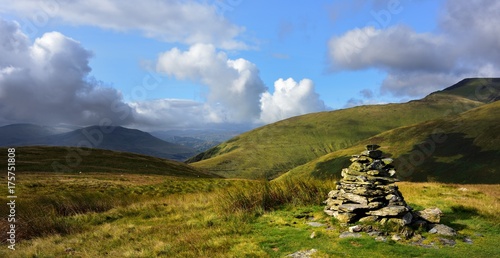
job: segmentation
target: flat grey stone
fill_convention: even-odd
[[[368,202],[367,198],[356,194],[350,193],[346,193],[341,196],[353,202],[361,204],[368,204]]]
[[[465,243],[469,244],[473,244],[473,240],[470,238],[469,237],[465,237],[463,240]]]
[[[399,216],[410,210],[407,207],[403,206],[388,206],[378,210],[372,211],[367,212],[368,215],[383,216],[383,217],[390,216]]]
[[[327,225],[322,223],[316,222],[309,222],[306,224],[312,227],[323,227]]]
[[[443,224],[432,224],[429,233],[442,235],[447,236],[455,236],[457,235],[456,231],[452,228]]]
[[[443,213],[439,208],[427,208],[426,210],[420,211],[415,212],[416,215],[425,220],[432,223],[438,223],[440,222],[440,218]]]
[[[349,227],[348,231],[349,229],[349,232],[353,233],[358,232],[359,232],[363,229],[360,225],[357,225]]]
[[[456,241],[451,239],[441,238],[439,240],[443,245],[448,246],[454,246],[456,245]]]
[[[343,204],[337,207],[341,210],[347,212],[353,212],[360,209],[369,209],[370,207],[368,205],[364,204],[353,204],[351,203],[347,204]]]
[[[300,251],[287,255],[287,257],[298,258],[308,258],[312,256],[313,254],[317,252],[317,250],[315,249],[310,249],[312,250]]]
[[[361,233],[345,232],[344,232],[339,235],[339,238],[360,238],[362,236]]]

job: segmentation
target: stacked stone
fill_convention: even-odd
[[[394,168],[391,164],[393,160],[389,158],[384,158],[382,151],[377,149],[381,146],[375,145],[367,145],[365,151],[358,155],[353,155],[351,159],[352,164],[348,168],[344,168],[341,173],[342,179],[337,182],[336,189],[330,192],[326,201],[325,211],[328,215],[333,216],[343,223],[349,223],[359,221],[392,221],[404,225],[411,224],[413,217],[410,207],[406,203],[401,193],[396,185],[393,184],[399,180],[395,177],[396,172]]]

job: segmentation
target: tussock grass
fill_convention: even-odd
[[[16,237],[19,240],[28,239],[56,234],[65,235],[79,232],[85,229],[85,225],[83,225],[74,220],[68,219],[68,217],[88,213],[95,213],[104,212],[116,207],[120,207],[128,205],[139,200],[139,198],[130,195],[112,196],[97,192],[85,192],[81,193],[70,193],[42,196],[31,199],[25,200],[20,199],[18,203],[16,223],[18,229]],[[0,223],[0,230],[7,230],[8,226],[7,221],[3,220]]]
[[[288,179],[290,180],[272,181],[256,181],[252,184],[244,185],[240,184],[228,189],[224,189],[218,192],[216,200],[219,210],[227,214],[244,213],[260,215],[267,211],[275,210],[287,205],[301,206],[308,205],[319,205],[325,200],[327,195],[334,187],[334,181],[323,182],[316,180],[298,180]]]

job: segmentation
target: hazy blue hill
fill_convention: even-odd
[[[47,137],[41,144],[45,144],[53,146],[70,146],[77,147],[80,142],[89,142],[95,148],[136,153],[157,157],[178,160],[184,160],[197,153],[191,148],[167,142],[157,138],[148,133],[138,130],[115,126],[110,133],[105,133],[97,126],[92,126],[62,134]]]
[[[18,145],[25,145],[34,140],[44,137],[52,135],[57,134],[57,130],[53,128],[47,126],[43,126],[31,124],[13,124],[0,127],[0,146]]]
[[[214,129],[195,129],[177,130],[159,131],[155,131],[151,132],[152,135],[165,141],[189,147],[194,149],[198,152],[202,152],[244,132],[250,130],[247,128],[240,128],[240,130]]]
[[[43,146],[58,146],[81,147],[88,147],[134,153],[142,154],[161,158],[165,158],[182,161],[196,154],[196,150],[188,147],[164,141],[155,137],[148,133],[139,130],[126,128],[117,126],[106,128],[110,131],[103,130],[97,126],[92,126],[63,133],[57,133],[57,130],[48,127],[26,124],[18,124],[14,125],[6,126],[0,128],[0,146],[30,146],[34,145]]]
[[[349,165],[350,156],[363,150],[366,144],[379,144],[384,152],[395,160],[395,165],[402,180],[417,181],[434,181],[452,183],[481,183],[496,184],[500,183],[500,133],[500,100],[457,115],[428,121],[414,125],[402,127],[382,133],[368,139],[364,140],[349,148],[333,152],[294,169],[285,174],[281,178],[293,177],[304,178],[339,178],[341,169]]]

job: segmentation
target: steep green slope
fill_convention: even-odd
[[[413,124],[447,115],[460,113],[479,106],[484,103],[465,98],[446,94],[436,94],[417,101],[411,101],[407,103],[365,106],[327,112],[315,113],[288,119],[256,129],[238,136],[188,160],[193,166],[206,169],[214,173],[228,177],[251,178],[263,178],[272,179],[295,167],[331,152],[349,147],[362,140],[388,130],[402,126]]]
[[[218,176],[211,174],[183,163],[138,154],[97,149],[87,149],[68,147],[49,147],[36,146],[32,147],[19,147],[15,148],[16,160],[16,170],[19,174],[23,173],[38,172],[62,172],[69,173],[104,172],[134,174],[152,174],[185,177],[197,177],[209,178]],[[0,159],[0,166],[7,167],[7,158]],[[7,156],[7,148],[0,148],[0,153],[4,153],[6,158]]]
[[[296,177],[339,178],[341,169],[349,164],[350,155],[358,153],[362,150],[366,144],[378,144],[385,153],[395,159],[395,165],[402,180],[419,181],[433,181],[457,183],[500,183],[500,100],[457,115],[429,121],[414,125],[402,127],[385,132],[363,141],[349,148],[333,152],[308,163],[293,169],[279,178]]]
[[[464,97],[469,99],[486,103],[492,102],[500,99],[500,78],[469,78],[461,81],[456,84],[445,89],[432,94],[449,94]]]

